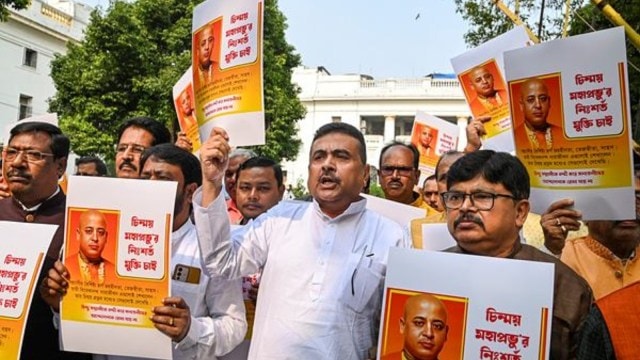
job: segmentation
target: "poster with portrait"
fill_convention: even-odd
[[[61,303],[61,334],[64,350],[100,354],[150,357],[164,359],[171,359],[171,339],[157,330],[150,319],[153,307],[162,305],[162,299],[170,295],[169,263],[173,213],[177,186],[175,182],[71,176],[67,193],[64,263],[69,273],[70,283],[68,290]]]
[[[40,224],[0,221],[0,233],[3,241],[0,241],[0,359],[19,359],[25,327],[33,295],[37,290],[37,279],[50,244],[58,226]]]
[[[403,352],[410,358],[471,359],[497,359],[517,355],[522,359],[549,359],[554,281],[554,264],[411,249],[391,248],[387,268],[377,357],[384,360],[402,359]]]
[[[420,177],[420,183],[421,185],[425,178],[431,175],[435,172],[435,167],[440,155],[450,150],[455,150],[457,146],[459,130],[457,125],[423,112],[417,111],[411,134],[411,142],[418,150],[420,155],[419,168],[421,172]]]
[[[265,143],[265,126],[264,122],[262,49],[263,43],[263,2],[259,0],[208,0],[195,7],[193,15],[192,30],[192,61],[196,116],[200,123],[200,138],[207,139],[213,127],[222,127],[228,132],[232,146],[260,145]]]
[[[185,134],[191,143],[193,153],[197,153],[201,145],[198,120],[197,121],[194,103],[194,96],[192,82],[192,67],[188,67],[190,68],[185,72],[174,86],[172,91],[173,95],[174,103],[180,131]]]
[[[518,158],[525,164],[531,179],[531,203],[533,212],[543,213],[553,201],[563,198],[574,198],[576,208],[582,212],[584,220],[612,220],[635,219],[635,202],[630,129],[631,125],[627,73],[625,38],[622,27],[547,42],[537,46],[505,52],[506,77],[512,97],[513,133]]]
[[[524,27],[519,26],[471,50],[450,60],[462,88],[474,118],[489,116],[490,120],[483,124],[487,134],[482,138],[483,148],[509,152],[513,151],[514,147],[510,131],[511,127],[508,89],[504,76],[504,66],[503,53],[508,50],[524,47],[531,43]]]

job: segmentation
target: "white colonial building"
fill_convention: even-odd
[[[32,0],[30,6],[26,9],[18,11],[8,7],[11,14],[7,22],[0,22],[0,133],[0,144],[3,140],[5,129],[11,124],[22,118],[46,113],[48,109],[48,101],[55,93],[54,83],[50,75],[50,64],[56,53],[65,54],[68,42],[79,42],[82,38],[90,17],[91,7],[69,0]]]
[[[306,184],[309,153],[314,132],[322,125],[332,122],[344,122],[358,127],[366,135],[368,163],[377,167],[381,148],[387,143],[396,140],[408,142],[410,137],[416,111],[422,111],[459,125],[460,132],[459,149],[466,144],[465,128],[470,115],[461,87],[456,79],[436,76],[408,79],[375,79],[371,76],[358,74],[332,75],[324,68],[299,68],[294,69],[292,80],[302,89],[299,98],[307,110],[306,117],[298,122],[298,136],[303,142],[296,161],[282,163],[287,173],[287,183],[295,185],[299,178]]]

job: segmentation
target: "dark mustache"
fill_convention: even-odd
[[[482,220],[478,217],[471,213],[463,213],[454,220],[454,228],[458,226],[462,221],[470,221],[479,225],[483,228],[484,228],[484,226]]]
[[[340,178],[336,177],[333,173],[322,173],[320,176],[320,181],[327,179],[333,182],[340,183]]]
[[[13,176],[22,177],[28,179],[32,178],[31,177],[31,175],[29,173],[22,171],[17,170],[7,171],[7,177],[15,177]]]
[[[133,160],[126,159],[125,158],[123,162],[119,167],[119,169],[121,169],[125,166],[128,166],[133,168],[133,170],[137,170],[137,168],[132,161]]]

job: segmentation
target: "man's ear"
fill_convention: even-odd
[[[56,160],[56,169],[58,177],[59,178],[61,178],[64,174],[66,170],[67,164],[67,158],[65,157],[63,157]]]
[[[285,191],[285,187],[283,183],[282,185],[279,186],[278,189],[279,198],[282,199],[283,196]]]
[[[401,317],[399,321],[400,334],[404,334],[405,322],[404,317]]]
[[[518,200],[518,201],[516,205],[516,224],[519,228],[523,227],[530,209],[530,204],[528,200],[527,199]]]
[[[191,203],[193,195],[197,189],[198,187],[197,183],[190,183],[185,186],[185,198],[188,199],[188,202]]]

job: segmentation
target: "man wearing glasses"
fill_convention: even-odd
[[[136,117],[128,120],[121,126],[118,132],[118,143],[116,147],[115,168],[117,178],[138,178],[140,169],[139,164],[141,154],[145,149],[158,144],[167,143],[171,141],[171,134],[165,126],[156,120],[148,117]]]
[[[449,231],[456,241],[458,245],[446,251],[458,253],[554,263],[555,267],[554,298],[550,355],[554,359],[568,359],[575,358],[577,349],[577,335],[593,300],[591,290],[586,282],[558,259],[520,242],[519,233],[529,212],[530,181],[524,165],[516,158],[506,153],[500,153],[489,150],[481,150],[466,155],[455,162],[448,171],[447,184],[448,191],[442,194],[444,204],[447,211],[447,223]]]
[[[22,222],[58,225],[44,261],[39,278],[39,282],[58,257],[63,241],[66,197],[58,185],[58,180],[65,171],[70,144],[69,139],[54,125],[42,122],[24,122],[17,125],[11,130],[8,145],[3,148],[3,171],[11,196],[0,200],[0,220]],[[51,311],[38,293],[34,291],[22,346],[22,358],[30,359],[41,358],[88,358],[84,354],[66,353],[59,350],[57,333],[51,321]]]
[[[419,182],[420,172],[418,168],[420,155],[416,147],[410,143],[409,145],[399,142],[392,142],[384,147],[381,151],[378,174],[380,178],[380,183],[386,199],[421,208],[426,210],[426,217],[437,213],[437,211],[429,206],[423,199],[420,193],[413,190]]]

